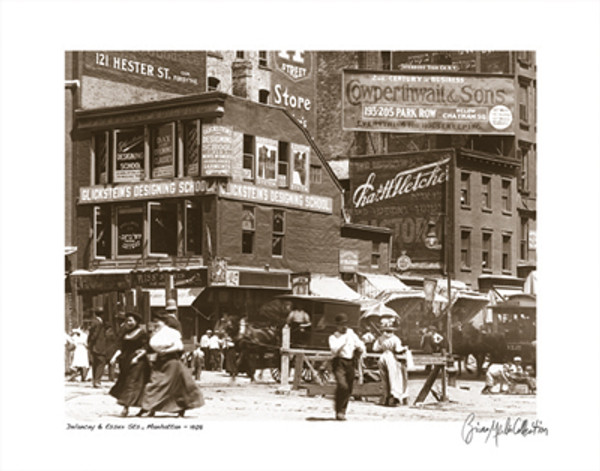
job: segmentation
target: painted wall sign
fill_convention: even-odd
[[[285,108],[305,127],[312,133],[316,131],[315,88],[315,80],[313,70],[314,54],[309,51],[272,51],[271,56],[271,62],[274,66],[271,82],[271,96],[274,104]]]
[[[152,131],[151,153],[152,157],[152,178],[173,178],[175,175],[175,128],[173,124],[167,124],[154,128]]]
[[[199,93],[205,91],[205,76],[206,52],[202,51],[85,51],[84,56],[83,74],[96,77],[169,92],[186,94],[193,93]]]
[[[220,196],[233,199],[275,205],[331,214],[332,212],[332,199],[328,197],[314,195],[272,188],[262,187],[250,184],[228,183],[226,187],[220,187],[219,192]]]
[[[362,131],[479,134],[514,134],[515,94],[513,79],[508,77],[486,76],[434,75],[390,73],[365,73],[346,69],[343,74],[343,92],[342,109],[344,130],[353,131]]]
[[[392,257],[408,256],[414,262],[441,262],[442,251],[428,248],[426,244],[426,237],[434,230],[438,240],[443,240],[443,214],[447,163],[451,155],[450,151],[422,151],[418,152],[383,156],[370,156],[366,158],[351,158],[349,166],[350,188],[352,199],[352,220],[358,223],[372,224],[392,229],[393,233]]]
[[[202,125],[202,176],[207,177],[230,177],[232,173],[232,130],[231,126],[211,125]]]
[[[112,185],[106,186],[100,185],[80,188],[79,197],[79,204],[88,204],[121,201],[129,201],[152,198],[162,198],[199,195],[216,192],[216,185],[210,184],[204,180],[187,178],[163,182]]]

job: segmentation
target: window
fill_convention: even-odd
[[[461,176],[461,206],[466,207],[470,207],[470,174],[462,171]]]
[[[528,176],[529,174],[530,150],[530,146],[521,145],[518,151],[521,163],[521,171],[519,183],[519,189],[524,192],[528,192],[529,188]]]
[[[143,252],[143,239],[144,217],[142,207],[121,207],[117,209],[116,225],[117,227],[117,256],[141,256]]]
[[[106,206],[96,206],[94,209],[93,228],[94,238],[94,249],[95,247],[94,257],[103,259],[111,257],[111,248],[112,244],[111,231],[112,224],[111,223],[111,214],[110,207]]]
[[[220,80],[217,78],[212,76],[207,78],[207,90],[210,91],[214,91],[219,90],[220,84]]]
[[[254,158],[255,150],[254,145],[255,141],[254,136],[248,135],[244,135],[243,150],[243,178],[247,180],[254,180]]]
[[[189,201],[185,201],[184,206],[184,251],[186,255],[202,255],[202,243],[203,221],[201,205],[197,205]]]
[[[109,132],[102,132],[100,133],[96,133],[93,137],[93,163],[94,175],[92,180],[92,184],[105,184],[109,183],[108,179],[109,171]]]
[[[312,165],[310,167],[310,179],[311,183],[319,184],[322,183],[322,166]]]
[[[259,97],[258,99],[259,103],[266,104],[268,104],[269,100],[269,96],[270,94],[269,90],[264,89],[260,89],[259,92]]]
[[[258,158],[257,178],[264,180],[276,180],[277,160],[277,146],[267,144],[261,140],[258,144],[257,148]]]
[[[492,252],[491,250],[492,232],[482,232],[482,271],[492,271],[492,263],[491,256]]]
[[[372,241],[371,267],[372,266],[374,268],[378,268],[379,266],[381,256],[380,251],[380,242],[374,241]]]
[[[528,109],[528,88],[527,84],[521,83],[519,87],[519,112],[520,122],[526,124],[529,122]]]
[[[481,191],[482,199],[481,206],[482,204],[482,209],[487,210],[491,210],[491,178],[488,176],[482,176],[482,187]]]
[[[470,248],[471,242],[471,231],[467,229],[461,229],[461,269],[471,269],[471,246]]]
[[[382,51],[381,54],[382,66],[382,70],[391,70],[391,52],[389,51]]]
[[[191,121],[187,121],[183,123],[183,131],[184,135],[183,139],[184,149],[184,162],[185,176],[200,176],[201,140],[201,123],[198,119]]]
[[[259,51],[259,67],[268,67],[268,55],[267,51]]]
[[[150,130],[151,142],[150,149],[151,155],[152,179],[171,178],[175,177],[175,144],[176,140],[174,123],[157,126],[153,126]]]
[[[253,252],[255,229],[255,208],[251,206],[243,206],[242,215],[242,254],[252,254]]]
[[[520,241],[520,260],[528,260],[528,244],[529,224],[527,218],[521,218],[520,233],[521,234]]]
[[[502,179],[502,211],[509,213],[512,211],[511,190],[511,181]]]
[[[177,255],[177,207],[175,203],[162,203],[153,202],[148,203],[149,223],[149,227],[150,255]]]
[[[289,144],[286,142],[282,142],[280,141],[278,145],[279,156],[278,165],[278,186],[283,187],[289,187]]]
[[[280,210],[273,210],[273,228],[272,251],[272,256],[283,256],[283,250],[285,230],[285,215],[284,211]]]
[[[509,272],[511,271],[511,234],[504,234],[502,237],[502,270]]]
[[[294,148],[293,153],[292,184],[296,187],[306,188],[307,184],[308,160],[308,155],[307,151],[303,151],[297,148]]]
[[[114,152],[115,158],[114,175],[113,182],[128,182],[141,181],[145,176],[145,156],[144,151],[145,135],[143,127],[125,130],[118,130],[114,131]]]
[[[236,59],[244,59],[245,53],[244,55],[244,51],[236,51]]]

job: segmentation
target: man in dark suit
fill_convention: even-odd
[[[102,307],[97,307],[93,309],[94,314],[94,318],[91,325],[88,340],[88,347],[91,359],[93,383],[93,388],[99,388],[104,370],[107,363],[107,354],[108,345],[106,335],[106,330],[107,326],[104,319],[104,311]]]

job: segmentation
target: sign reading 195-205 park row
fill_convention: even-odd
[[[513,78],[503,76],[485,76],[391,73],[345,70],[343,74],[343,128],[347,130],[393,132],[481,134],[515,134],[515,94]]]

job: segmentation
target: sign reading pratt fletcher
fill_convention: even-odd
[[[376,73],[345,70],[343,74],[343,130],[397,132],[483,134],[514,134],[515,94],[513,79],[508,77],[490,76],[470,76],[426,74]]]
[[[327,197],[270,188],[256,186],[250,184],[228,183],[226,188],[219,187],[220,196],[237,200],[257,202],[294,208],[330,214],[332,213],[332,199]]]
[[[206,54],[202,51],[85,51],[84,56],[83,74],[133,85],[152,88],[169,92],[180,93],[199,93],[204,91]]]
[[[395,258],[405,253],[414,262],[441,262],[441,251],[426,247],[426,235],[435,230],[438,240],[443,240],[443,230],[442,217],[447,165],[451,156],[450,151],[422,151],[413,153],[406,153],[382,156],[357,157],[351,158],[349,170],[352,199],[352,219],[358,223],[368,223],[392,229],[394,233],[392,253]]]
[[[231,161],[233,132],[230,126],[210,125],[206,124],[202,128],[202,176],[207,177],[229,177],[232,173],[232,165]]]

